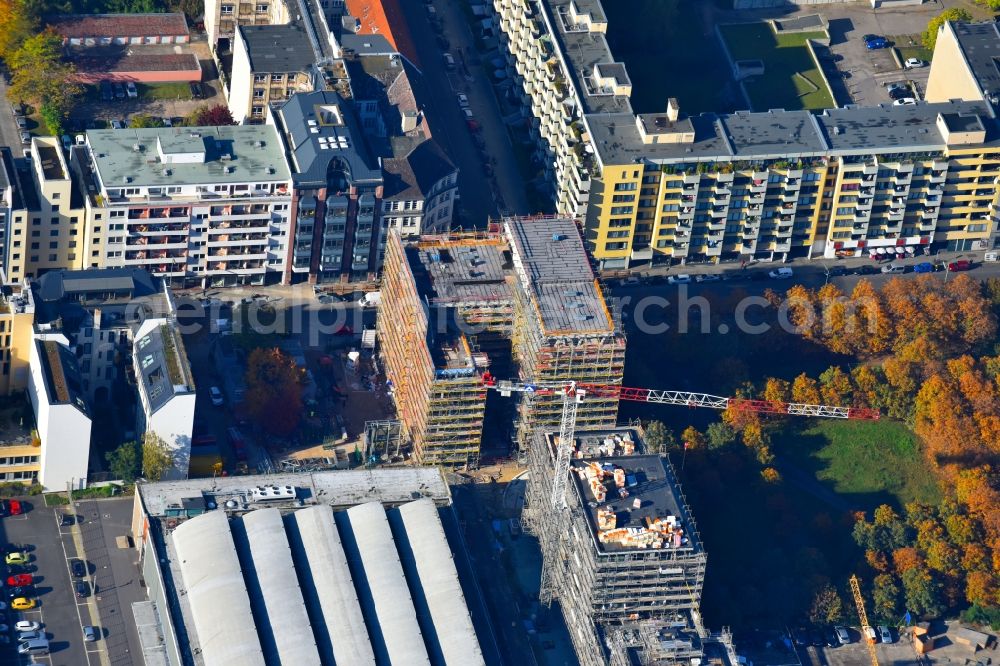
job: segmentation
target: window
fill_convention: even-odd
[[[621,242],[610,242],[605,244],[606,251],[610,251],[619,250],[625,249],[627,243]]]
[[[279,73],[273,73],[275,74],[271,74],[271,82],[280,82],[284,79],[284,75]]]
[[[50,237],[58,237],[59,233],[59,229],[54,229],[50,230]]]
[[[52,204],[51,211],[54,212],[59,212],[59,205],[57,204],[53,205]]]
[[[635,200],[635,195],[614,195],[612,199],[612,203],[620,203],[631,202]]]
[[[58,255],[54,254],[50,254],[49,257],[48,261],[51,262],[56,262],[58,259]]]
[[[32,233],[32,237],[35,238],[39,237],[40,235],[40,231],[36,230],[33,230]]]
[[[222,5],[220,10],[222,15],[230,15],[234,13],[234,5]]]
[[[255,74],[254,79],[254,83],[266,82],[267,78],[267,74]]]
[[[253,94],[254,98],[258,98],[259,99],[264,97],[264,92],[266,92],[262,89],[254,89]]]
[[[40,249],[39,248],[39,243],[37,242],[33,242],[31,245],[31,249],[34,250]]]
[[[262,116],[263,114],[263,107],[261,106],[256,106],[252,107],[252,115],[255,116]]]
[[[628,182],[624,183],[616,183],[614,189],[614,190],[619,192],[624,191],[632,191],[637,190],[638,184],[634,182]]]
[[[610,215],[631,215],[633,212],[633,206],[617,206],[611,208]]]
[[[53,241],[49,243],[49,249],[58,249],[58,241]]]
[[[268,11],[268,5],[266,4],[257,4],[256,7],[256,12],[259,13],[267,13]]]

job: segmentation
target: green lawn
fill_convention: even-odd
[[[719,112],[742,108],[740,97],[709,21],[711,4],[731,9],[731,0],[616,0],[603,3],[608,19],[607,39],[615,59],[626,64],[633,86],[631,101],[635,111],[639,113],[663,112],[669,97],[677,97],[683,113]]]
[[[917,58],[923,60],[929,64],[932,57],[932,51],[926,48],[921,44],[920,35],[898,35],[886,37],[894,46],[902,62],[910,58]]]
[[[765,75],[747,80],[745,84],[752,105],[755,110],[782,108],[789,110],[831,108],[834,104],[820,71],[815,65],[806,45],[807,39],[826,39],[825,33],[815,32],[776,35],[769,24],[765,23],[723,25],[719,27],[732,57],[736,60],[763,60],[765,67]]]
[[[850,501],[856,501],[862,508],[870,508],[886,501],[899,506],[911,501],[936,502],[940,499],[939,490],[921,454],[918,439],[902,423],[891,421],[827,421],[809,421],[802,430],[790,430],[776,437],[776,452],[794,461],[804,470],[813,472],[817,479]]]
[[[191,100],[191,95],[189,83],[183,82],[172,82],[170,83],[142,84],[137,84],[139,95],[144,101],[167,100]]]

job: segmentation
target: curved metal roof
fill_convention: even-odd
[[[268,663],[320,664],[320,659],[292,559],[280,512],[273,507],[249,512],[242,517],[242,526],[245,533],[247,552],[243,553],[245,562],[252,563],[252,569],[245,573],[255,614],[260,621],[259,632]]]
[[[445,664],[457,666],[471,666],[485,662],[465,600],[451,551],[435,504],[430,499],[422,499],[400,506],[398,509],[413,556],[421,587],[428,606]]]
[[[317,636],[317,641],[324,652],[331,650],[336,663],[354,666],[375,666],[375,657],[347,560],[333,516],[332,508],[327,505],[318,505],[296,511],[290,516],[298,531],[299,542],[294,545],[296,558],[300,563],[300,573],[311,577],[312,586],[306,585],[305,595],[311,604],[316,624],[313,628]],[[325,626],[326,636],[318,622],[321,618]]]
[[[390,663],[411,666],[430,663],[417,619],[413,602],[396,548],[384,508],[380,502],[371,502],[350,508],[346,511],[360,558],[358,565],[363,568],[376,618],[369,618],[379,626],[384,649]]]
[[[226,514],[221,511],[211,511],[181,524],[171,533],[187,595],[186,595],[205,666],[266,666],[247,592]]]

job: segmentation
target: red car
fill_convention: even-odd
[[[950,272],[955,272],[966,271],[971,270],[972,266],[971,262],[967,260],[957,260],[959,261],[952,262],[947,265],[947,270]]]
[[[22,514],[23,512],[22,506],[19,500],[13,499],[9,501],[8,508],[9,510],[7,514],[13,516]]]
[[[33,576],[30,574],[19,574],[8,577],[7,581],[7,585],[11,587],[19,587],[28,586],[33,584]]]

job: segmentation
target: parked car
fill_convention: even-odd
[[[11,599],[18,597],[25,597],[34,596],[35,592],[34,588],[31,586],[21,586],[17,587],[9,588],[7,596]]]
[[[11,110],[15,117],[24,115],[24,110],[23,106],[20,102],[11,103]]]
[[[461,108],[465,109],[469,107],[469,101],[467,95],[458,92],[457,97],[459,105]]]
[[[198,100],[202,99],[204,96],[203,90],[201,84],[197,82],[190,82],[189,88],[192,98]]]
[[[896,273],[906,273],[906,268],[904,265],[891,263],[886,265],[881,268],[881,273],[885,274]]]
[[[442,56],[447,69],[451,70],[455,69],[456,65],[455,60],[451,53],[445,52]]]
[[[908,58],[904,63],[904,68],[908,69],[921,68],[925,66],[926,62],[918,58]]]
[[[210,398],[213,406],[218,407],[224,405],[224,396],[222,392],[219,388],[215,386],[211,386],[209,390]]]
[[[863,265],[853,271],[853,275],[870,275],[879,273],[879,269],[877,267],[870,265]]]
[[[889,644],[893,642],[893,638],[890,629],[886,626],[883,625],[878,627],[878,632],[881,642],[884,643]]]
[[[794,274],[792,269],[788,267],[783,267],[773,270],[768,273],[768,276],[773,279],[788,279],[792,278]]]
[[[946,264],[948,272],[958,272],[971,270],[973,266],[971,262],[967,260],[960,260]]]
[[[99,636],[97,628],[93,626],[83,626],[83,634],[85,642],[93,642],[97,640]]]
[[[902,97],[904,98],[896,99],[893,103],[894,106],[913,105],[917,105],[917,100],[912,97]]]
[[[31,140],[31,135],[29,132],[22,130],[20,133],[20,138],[23,144],[30,144]]]
[[[61,136],[61,142],[64,149],[68,152],[70,151],[73,145],[73,142],[70,136],[65,134]]]
[[[15,623],[15,630],[18,632],[25,632],[36,631],[41,628],[41,624],[36,621],[25,620],[21,620]]]
[[[127,95],[124,85],[121,83],[115,83],[113,84],[115,96],[118,99],[126,99]]]
[[[838,647],[840,644],[838,633],[833,627],[828,627],[824,632],[825,642],[827,647],[832,648]]]
[[[15,551],[6,555],[5,562],[8,565],[21,565],[29,563],[29,556],[23,552]]]
[[[27,130],[27,119],[22,116],[17,116],[16,119],[16,124],[20,130]]]
[[[10,606],[14,610],[29,610],[36,607],[37,603],[34,599],[30,599],[25,597],[19,597],[12,600]]]
[[[114,90],[112,85],[109,81],[103,80],[100,83],[100,87],[101,97],[103,101],[113,101],[114,97]]]
[[[903,87],[889,88],[888,93],[891,99],[896,100],[907,98],[914,98],[914,92],[908,87]]]
[[[706,282],[717,281],[721,279],[720,275],[712,274],[699,274],[695,276],[695,281],[699,283]]]
[[[851,641],[850,634],[847,628],[842,626],[837,626],[835,629],[836,634],[839,644],[844,645],[849,644]]]
[[[18,631],[18,642],[25,642],[44,638],[44,634],[37,630],[33,630],[29,631]]]
[[[129,98],[138,98],[138,92],[135,83],[131,82],[127,82],[125,88],[126,86],[126,93]]]
[[[913,273],[929,273],[934,272],[934,265],[930,262],[923,262],[916,264],[913,268]]]
[[[84,598],[88,597],[90,593],[90,589],[87,583],[81,580],[76,582],[74,587],[75,587],[76,596],[79,598]]]
[[[80,578],[84,577],[87,573],[86,566],[83,561],[78,559],[74,559],[70,561],[70,565],[73,576]]]
[[[117,119],[113,119],[110,123],[112,129],[116,130],[120,130],[125,128],[125,123]]]
[[[864,40],[867,50],[874,50],[888,48],[890,45],[888,40],[884,37],[876,35],[866,35]]]
[[[768,279],[769,275],[768,273],[762,270],[757,270],[755,271],[749,271],[749,279],[752,281],[763,281]]]
[[[463,114],[467,121],[471,121],[475,118],[474,114],[471,109],[467,108],[462,108]]]
[[[444,37],[439,34],[436,38],[436,41],[441,51],[448,51],[450,48],[450,42]]]
[[[169,128],[169,127],[173,127],[173,122],[172,118],[168,117],[164,117],[160,119],[162,120],[163,126]]]
[[[667,280],[668,284],[672,285],[679,284],[686,284],[691,282],[692,280],[691,276],[687,274],[680,274],[668,276]]]

